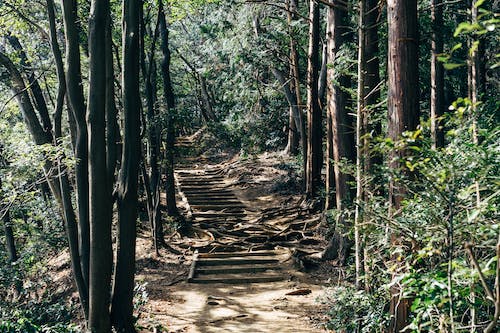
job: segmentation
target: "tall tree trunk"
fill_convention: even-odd
[[[431,132],[434,148],[440,148],[444,147],[444,132],[441,118],[444,114],[445,109],[444,96],[444,69],[443,64],[438,61],[438,55],[443,53],[443,39],[442,35],[443,23],[443,0],[431,0],[432,39],[431,48],[431,101],[430,105],[431,117]]]
[[[388,0],[387,7],[388,31],[388,135],[394,142],[398,141],[404,131],[415,130],[419,120],[418,65],[418,35],[417,0],[400,1],[396,0]],[[396,286],[391,289],[392,295],[390,307],[392,318],[390,327],[392,332],[398,332],[408,324],[409,300],[403,300],[399,299],[400,290]],[[406,191],[399,183],[391,181],[389,191],[390,208],[391,212],[396,211],[401,207],[401,203]],[[399,162],[406,152],[393,150],[389,157],[389,167],[395,170],[401,170],[402,166]],[[395,245],[398,241],[399,235],[391,234],[391,240]]]
[[[291,91],[296,91],[295,87],[296,81],[294,77],[295,71],[295,55],[297,52],[296,47],[295,32],[292,23],[295,18],[295,13],[296,7],[292,0],[287,0],[286,4],[287,14],[287,20],[290,43],[290,77],[291,79],[289,85]],[[299,135],[299,127],[294,117],[294,112],[293,107],[291,104],[289,108],[288,136],[287,145],[285,149],[285,153],[291,155],[295,155],[297,154],[300,136]]]
[[[477,107],[481,93],[481,79],[482,75],[481,70],[481,61],[482,55],[480,52],[484,49],[481,45],[481,41],[475,41],[479,42],[479,46],[470,53],[469,64],[469,95],[472,105],[472,136],[474,145],[479,143],[477,117]],[[478,9],[476,5],[477,0],[471,0],[471,19],[473,25],[478,22]],[[475,182],[476,202],[477,206],[480,206],[481,197],[480,193],[479,182]],[[470,38],[469,42],[472,47],[474,41]]]
[[[89,157],[89,187],[90,247],[89,294],[89,312],[88,329],[93,332],[111,332],[111,324],[109,312],[113,253],[112,254],[111,232],[112,208],[110,193],[108,189],[108,172],[106,164],[106,83],[106,53],[106,28],[110,9],[108,0],[92,0],[89,21],[89,92],[87,113]]]
[[[58,170],[62,200],[62,206],[63,214],[70,252],[72,269],[76,284],[79,291],[82,308],[85,318],[88,318],[88,288],[83,278],[78,236],[78,224],[73,205],[71,193],[71,189],[67,167],[62,164],[62,158],[58,158]],[[62,136],[62,115],[66,94],[66,81],[64,69],[64,64],[57,37],[57,33],[55,13],[54,0],[47,0],[47,9],[49,21],[50,42],[56,66],[56,71],[58,83],[58,89],[56,103],[54,113],[54,144],[59,146]]]
[[[342,75],[336,67],[337,54],[345,41],[345,37],[348,17],[346,10],[335,6],[328,9],[328,57],[331,64],[333,64],[328,71],[327,121],[327,166],[326,187],[327,197],[325,208],[329,209],[333,208],[334,201],[337,209],[343,209],[343,202],[352,198],[348,184],[347,186],[348,176],[341,168],[341,160],[345,159],[350,162],[355,162],[355,150],[353,120],[352,116],[348,112],[347,105],[349,96],[345,89],[349,84],[349,79],[346,75]],[[335,187],[335,196],[332,192]]]
[[[365,120],[366,116],[365,93],[366,69],[366,52],[365,48],[366,32],[366,21],[365,21],[367,1],[365,0],[358,1],[359,7],[358,45],[358,84],[356,122],[356,201],[354,227],[355,255],[355,270],[356,268],[355,281],[356,287],[360,288],[362,282],[361,277],[363,274],[362,251],[362,243],[360,229],[363,219],[361,207],[363,199],[364,190],[363,186],[364,168],[364,164],[368,153],[365,141],[361,139],[366,133]]]
[[[112,191],[115,180],[115,172],[117,164],[118,154],[119,129],[117,119],[117,112],[115,100],[114,85],[114,76],[113,45],[112,36],[113,24],[111,15],[108,15],[106,27],[106,48],[105,52],[106,72],[106,103],[105,107],[106,111],[106,146],[107,158],[106,162],[108,173],[108,190]]]
[[[168,216],[177,216],[179,215],[176,204],[175,197],[174,163],[175,126],[175,97],[173,92],[170,74],[170,61],[169,38],[168,29],[163,8],[163,2],[160,0],[159,4],[160,8],[159,12],[160,18],[159,27],[161,42],[161,47],[163,58],[161,64],[161,69],[163,80],[163,92],[167,103],[166,150],[166,190],[167,210]]]
[[[307,81],[307,106],[308,110],[307,157],[306,182],[306,193],[309,198],[313,198],[317,193],[321,180],[322,156],[322,113],[319,105],[318,92],[319,49],[320,16],[319,5],[315,0],[310,0],[310,6],[309,17],[310,21],[309,28],[309,43],[308,58]]]
[[[379,137],[382,133],[382,125],[376,114],[382,110],[374,106],[379,103],[382,84],[379,71],[380,65],[378,28],[380,21],[380,9],[378,0],[365,0],[365,15],[364,19],[365,23],[364,44],[365,73],[364,78],[364,100],[366,117],[364,119],[364,123],[367,133],[371,133],[372,138]],[[367,152],[371,156],[365,160],[365,172],[375,176],[373,187],[376,187],[380,181],[376,168],[381,166],[383,162],[382,154],[375,152]],[[370,137],[366,136],[365,146],[369,149],[370,143]]]
[[[63,11],[63,15],[66,44],[66,76],[68,108],[76,122],[76,129],[75,156],[76,162],[75,175],[77,191],[78,216],[79,236],[79,249],[80,251],[82,272],[86,287],[89,283],[89,265],[90,243],[89,208],[89,180],[88,157],[88,138],[86,118],[86,111],[81,72],[79,33],[79,19],[77,13],[77,0],[61,0]]]
[[[156,122],[156,111],[155,106],[157,102],[156,69],[156,61],[155,57],[156,43],[158,32],[158,25],[157,23],[152,38],[151,49],[150,49],[148,62],[147,64],[144,43],[146,32],[146,26],[144,22],[143,14],[141,9],[141,65],[144,82],[147,108],[147,118],[148,148],[149,175],[145,174],[143,178],[147,192],[148,202],[148,214],[152,230],[152,235],[156,253],[159,254],[159,245],[163,237],[163,228],[161,223],[160,200],[160,172],[158,160],[160,153],[160,149],[161,129],[157,120]]]
[[[118,332],[135,332],[133,317],[133,293],[134,287],[136,230],[138,195],[138,179],[140,156],[140,118],[141,106],[139,86],[140,34],[140,7],[143,2],[136,0],[124,0],[123,5],[123,46],[122,93],[124,112],[124,126],[123,149],[121,168],[119,176],[118,193],[118,215],[119,219],[118,230],[117,259],[115,267],[115,273],[112,304],[112,317],[113,325]]]

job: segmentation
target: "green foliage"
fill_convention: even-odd
[[[282,67],[281,58],[287,51],[288,42],[285,13],[274,8],[260,5],[225,3],[209,4],[193,14],[173,23],[171,27],[172,47],[176,53],[181,54],[190,65],[174,56],[172,68],[179,112],[191,116],[194,121],[194,115],[200,111],[192,106],[199,104],[201,93],[197,76],[201,76],[206,82],[209,97],[218,121],[208,126],[214,130],[214,135],[223,140],[227,139],[228,144],[249,153],[283,146],[285,137],[283,130],[288,120],[288,107],[280,88],[269,70],[271,66]],[[255,35],[254,18],[259,17],[259,34]]]
[[[373,294],[348,286],[328,288],[320,301],[329,307],[328,314],[329,319],[325,326],[336,331],[356,332],[361,332],[365,333],[372,332],[380,332],[383,327],[385,327],[389,319],[384,307],[387,301],[387,293],[381,293]]]

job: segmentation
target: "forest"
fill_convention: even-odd
[[[500,34],[500,1],[487,0],[0,0],[0,332],[297,332],[500,332]]]

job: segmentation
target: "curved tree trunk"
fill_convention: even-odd
[[[88,138],[86,118],[86,111],[81,73],[79,34],[79,19],[77,13],[77,0],[61,0],[65,32],[66,46],[66,78],[68,107],[76,123],[76,128],[75,157],[77,161],[75,173],[77,192],[79,239],[79,245],[81,260],[82,272],[85,283],[88,287],[89,281],[90,228],[89,223],[89,184],[88,153]]]

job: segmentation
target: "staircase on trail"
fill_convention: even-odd
[[[175,172],[178,191],[187,205],[193,226],[201,229],[212,235],[213,239],[209,244],[196,248],[193,258],[188,281],[192,283],[215,283],[236,284],[281,281],[287,279],[284,262],[289,258],[289,252],[266,247],[264,235],[259,237],[259,231],[252,227],[245,206],[234,193],[224,174],[224,170],[217,165],[211,166],[206,158],[200,157],[183,157]],[[186,150],[194,144],[189,138],[180,138],[176,145]]]

